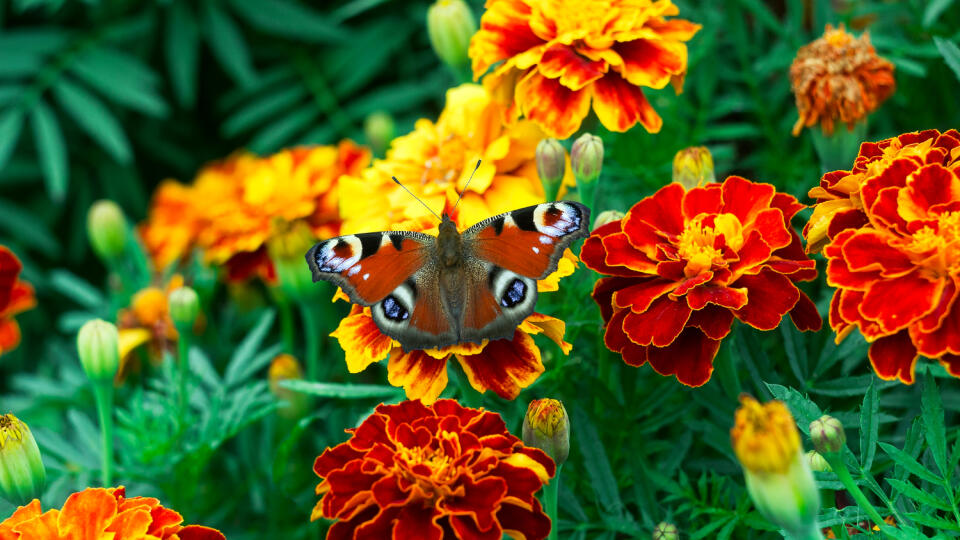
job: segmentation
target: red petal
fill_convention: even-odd
[[[586,266],[591,269],[600,273],[609,275],[629,277],[643,275],[638,272],[631,270],[624,266],[608,266],[605,261],[607,256],[607,250],[603,244],[603,237],[595,234],[593,234],[585,240],[583,247],[581,249],[580,257]]]
[[[960,199],[960,180],[955,173],[937,163],[922,167],[908,179],[906,192],[909,203],[919,211],[925,213],[937,205],[949,204]],[[906,206],[908,201],[901,201],[902,205]]]
[[[913,272],[898,278],[875,281],[866,292],[860,310],[864,317],[876,321],[884,332],[891,333],[905,328],[933,310],[939,302],[946,283],[945,280],[930,281],[920,276],[920,272]]]
[[[834,214],[828,227],[827,235],[830,239],[834,238],[842,231],[848,229],[859,229],[869,222],[864,211],[857,209],[850,209],[837,212]]]
[[[842,251],[849,270],[858,272],[880,270],[880,275],[885,277],[898,276],[914,269],[914,265],[909,258],[901,251],[889,245],[889,241],[892,237],[870,229],[864,229],[856,232],[844,245]]]
[[[457,539],[462,540],[500,540],[503,536],[503,532],[498,523],[491,518],[492,525],[485,532],[479,528],[475,521],[466,516],[460,515],[450,515],[448,519]]]
[[[410,495],[409,488],[405,490],[401,487],[396,477],[392,476],[387,476],[373,484],[372,489],[373,498],[378,506],[383,507],[402,504],[408,500]]]
[[[668,297],[662,297],[657,300],[646,310],[641,313],[631,311],[624,320],[624,329],[632,342],[641,345],[653,345],[660,347],[668,345],[674,341],[681,332],[690,316],[692,310],[685,302],[673,300]]]
[[[669,347],[647,347],[648,360],[655,371],[662,375],[676,375],[678,381],[688,386],[697,387],[703,385],[709,380],[713,370],[713,361],[719,348],[721,341],[708,338],[698,328],[688,327]]]
[[[731,263],[729,269],[735,273],[740,272],[744,273],[748,270],[757,266],[767,261],[771,257],[773,250],[769,244],[763,239],[761,233],[755,229],[749,232],[746,240],[741,248],[737,253],[739,260]]]
[[[438,359],[431,356],[420,350],[415,350],[405,353],[398,347],[393,350],[390,356],[388,366],[388,380],[391,385],[403,387],[409,400],[420,400],[426,405],[433,404],[445,388],[448,382],[447,367],[447,357]]]
[[[438,510],[434,507],[419,505],[405,505],[401,510],[396,522],[391,538],[395,540],[423,539],[428,540],[443,540],[443,529],[434,521],[439,515]],[[358,538],[386,538],[381,536],[361,536],[358,530]]]
[[[722,191],[719,184],[708,184],[707,186],[695,188],[687,191],[682,202],[683,215],[687,220],[691,220],[700,214],[715,214],[720,212],[722,201]]]
[[[881,338],[872,343],[869,349],[868,356],[875,371],[880,378],[886,380],[898,379],[907,384],[912,384],[914,380],[914,368],[918,357],[917,352],[909,337],[908,332],[900,332],[893,335]]]
[[[740,309],[746,305],[748,301],[747,291],[743,288],[735,288],[719,286],[702,286],[693,289],[686,296],[688,304],[692,309],[697,310],[703,309],[709,304],[713,304],[727,308],[734,309]]]
[[[464,489],[464,495],[456,497],[446,497],[441,503],[441,509],[447,513],[459,514],[464,517],[458,525],[468,529],[467,522],[473,525],[474,532],[497,530],[497,534],[501,534],[498,527],[494,527],[495,523],[494,512],[507,492],[507,481],[503,478],[493,476],[474,481],[470,476],[464,476],[461,485]],[[457,521],[451,521],[454,529],[458,529]],[[494,540],[499,540],[499,535]]]
[[[613,313],[612,298],[616,291],[637,283],[637,280],[618,277],[612,278],[604,278],[600,279],[594,284],[594,288],[591,295],[600,308],[602,317],[605,321],[609,320]]]
[[[471,385],[480,390],[490,389],[504,399],[514,399],[522,389],[533,383],[544,370],[539,350],[529,335],[517,329],[512,340],[499,339],[488,342],[482,351],[475,355],[456,355],[470,381]]]
[[[588,115],[590,104],[590,93],[587,89],[576,91],[563,86],[559,81],[544,77],[532,69],[517,85],[515,95],[523,113],[528,119],[538,124],[550,135],[563,139],[573,134],[580,126],[581,121]]]
[[[752,182],[739,176],[730,176],[722,183],[723,201],[722,213],[732,213],[744,224],[752,222],[759,212],[769,207],[776,192],[775,187],[769,184]]]
[[[945,354],[938,359],[941,364],[952,376],[960,378],[960,354]]]
[[[790,310],[789,314],[794,325],[801,331],[819,331],[822,326],[822,319],[818,311],[816,306],[810,298],[801,291],[800,296],[794,308]]]
[[[649,228],[642,224],[647,224],[656,230],[671,235],[678,235],[682,233],[685,225],[682,213],[679,211],[683,202],[685,191],[682,185],[675,183],[671,183],[658,190],[655,194],[640,201],[633,206],[622,221],[624,231],[635,245],[645,247],[649,239]],[[658,243],[664,241],[658,237],[654,237],[651,241]]]
[[[625,233],[617,233],[602,238],[602,245],[606,253],[604,264],[609,267],[625,267],[634,271],[631,275],[638,273],[652,274],[656,272],[656,263],[649,258],[654,253],[645,253],[635,248],[636,244],[632,243]]]
[[[935,330],[927,332],[922,331],[922,323],[910,327],[910,335],[921,354],[931,358],[936,358],[946,353],[960,354],[960,304],[957,300],[956,288],[951,284],[949,290],[951,297],[947,300],[946,295],[948,291],[944,291],[944,300],[941,304],[947,304],[946,315]]]
[[[551,79],[559,79],[559,83],[570,90],[579,91],[592,82],[603,76],[607,70],[607,63],[602,60],[593,61],[578,54],[571,48],[560,43],[555,43],[545,50],[536,69],[544,76]]]
[[[180,540],[226,540],[225,536],[218,530],[198,525],[191,525],[178,530],[177,535]]]
[[[616,43],[612,49],[623,59],[622,73],[625,79],[632,85],[656,88],[663,88],[669,83],[673,75],[681,74],[686,70],[687,56],[686,45],[675,40],[652,40],[638,39],[633,41]]]
[[[864,208],[872,210],[881,190],[893,187],[896,188],[901,188],[905,186],[907,177],[919,167],[918,163],[909,158],[898,158],[893,160],[883,168],[880,174],[869,178],[861,185],[860,190],[862,200]]]
[[[693,312],[686,326],[696,326],[709,338],[717,340],[721,340],[729,334],[734,317],[733,313],[728,309],[713,305],[709,305],[700,310]]]
[[[771,270],[765,269],[759,274],[754,276],[742,276],[734,285],[747,288],[748,303],[743,308],[734,312],[740,320],[760,330],[772,330],[778,326],[783,316],[795,306],[800,296],[799,290],[788,278]]]
[[[783,212],[775,208],[770,208],[759,211],[752,223],[755,228],[762,236],[764,242],[774,250],[780,249],[790,245],[792,238],[791,233],[785,224]]]
[[[611,71],[593,83],[593,109],[603,126],[612,131],[624,132],[639,122],[650,133],[658,133],[662,126],[662,119],[649,104],[640,87],[633,85],[624,79],[617,73]]]
[[[505,533],[513,538],[522,538],[528,540],[541,540],[547,537],[550,532],[551,526],[550,519],[543,513],[539,501],[534,500],[530,511],[513,504],[504,503],[497,512],[497,518]]]
[[[374,506],[370,506],[348,520],[339,520],[332,525],[328,531],[326,540],[355,540],[355,532],[358,527],[367,523],[378,514],[378,508]]]
[[[645,280],[637,280],[635,284],[615,292],[612,299],[614,308],[624,308],[629,307],[635,312],[641,312],[647,309],[653,301],[674,289],[680,284],[658,278]]]
[[[631,343],[623,329],[623,320],[630,311],[629,309],[621,309],[616,311],[606,325],[604,337],[604,343],[607,348],[613,352],[621,352],[627,345]]]

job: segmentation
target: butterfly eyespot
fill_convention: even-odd
[[[512,307],[522,302],[526,296],[527,286],[524,282],[519,279],[514,279],[508,286],[500,301],[501,305],[505,307]]]
[[[385,318],[396,321],[402,321],[408,319],[410,315],[409,311],[399,302],[397,298],[392,295],[385,298],[382,302],[382,307]]]

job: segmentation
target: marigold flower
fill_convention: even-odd
[[[0,246],[0,355],[12,350],[18,346],[21,338],[21,334],[19,326],[14,318],[15,315],[33,308],[36,304],[33,287],[27,282],[18,278],[22,267],[18,258],[6,246]]]
[[[196,525],[182,526],[183,517],[176,511],[162,506],[157,499],[146,497],[127,498],[123,487],[113,488],[90,488],[71,494],[64,503],[62,509],[52,509],[42,513],[40,501],[35,499],[27,505],[19,507],[12,515],[0,524],[0,538],[7,540],[100,540],[104,538],[115,540],[139,540],[147,538],[161,540],[225,540],[224,535],[215,529]]]
[[[544,398],[531,401],[524,419],[522,430],[522,437],[525,444],[544,450],[559,466],[566,461],[569,454],[570,422],[566,410],[560,400]]]
[[[596,228],[584,244],[580,255],[586,266],[608,276],[596,282],[593,293],[606,325],[605,344],[610,350],[620,353],[627,364],[638,367],[648,362],[658,374],[675,375],[682,384],[700,386],[709,380],[721,340],[729,333],[734,318],[761,330],[775,329],[787,313],[799,330],[818,330],[822,323],[813,303],[794,283],[816,278],[815,263],[807,257],[789,221],[802,207],[793,196],[776,192],[775,187],[731,175],[721,184],[716,183],[686,191],[680,184],[672,183],[634,205],[624,219]]]
[[[0,495],[16,504],[21,504],[41,495],[46,479],[46,473],[37,444],[28,426],[11,413],[0,415]]]
[[[798,431],[794,420],[784,403],[774,400],[762,405],[750,396],[741,395],[741,406],[736,412],[735,425],[731,430],[731,440],[734,451],[743,468],[749,494],[760,512],[777,525],[798,538],[810,537],[800,534],[816,528],[816,518],[820,504],[819,494],[811,471],[803,454]]]
[[[838,29],[827,23],[824,36],[800,48],[790,68],[791,85],[795,96],[799,117],[793,128],[793,134],[798,136],[803,127],[811,127],[819,122],[824,133],[829,136],[833,133],[835,121],[846,123],[848,130],[852,130],[854,123],[864,119],[895,91],[894,64],[877,55],[866,33],[857,38],[846,32],[842,23]]]
[[[831,304],[829,321],[840,342],[856,327],[870,344],[868,356],[878,376],[886,380],[898,379],[907,384],[914,382],[914,368],[919,355],[939,360],[952,375],[960,377],[960,242],[960,133],[954,130],[942,133],[931,130],[862,145],[853,170],[827,173],[810,195],[819,199],[805,232],[811,244],[827,246],[822,250],[828,261],[827,282],[836,289]]]
[[[500,538],[504,533],[513,538],[542,539],[549,533],[551,525],[534,494],[555,475],[555,464],[543,451],[526,446],[509,432],[499,414],[478,409],[465,408],[452,400],[441,400],[429,407],[418,401],[406,401],[396,405],[381,405],[355,429],[349,429],[351,440],[324,451],[315,461],[314,472],[324,480],[317,486],[317,494],[323,496],[313,510],[312,519],[325,518],[338,520],[330,528],[327,538],[377,539],[424,538],[435,540],[462,538]]]
[[[267,250],[268,240],[290,229],[291,223],[301,221],[307,224],[315,238],[336,236],[340,231],[337,182],[341,174],[356,174],[369,163],[370,151],[347,140],[335,146],[296,147],[262,158],[242,152],[202,169],[191,187],[171,182],[164,183],[154,197],[147,220],[139,229],[156,268],[162,268],[188,255],[193,246],[201,249],[208,263],[226,266],[228,280],[239,281],[257,275],[270,284],[277,278]]]
[[[670,0],[588,0],[489,0],[481,20],[481,27],[471,41],[469,53],[475,78],[479,78],[492,66],[499,63],[484,79],[484,84],[505,107],[503,116],[509,123],[522,115],[535,122],[552,137],[567,138],[577,131],[592,106],[601,123],[609,130],[623,132],[639,122],[651,133],[659,132],[663,121],[644,96],[643,87],[662,89],[669,83],[680,93],[687,66],[687,43],[701,26],[681,19],[668,19],[680,11]]]

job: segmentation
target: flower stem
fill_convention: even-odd
[[[863,120],[855,124],[852,131],[848,131],[845,125],[838,125],[831,136],[825,135],[819,127],[815,126],[809,130],[813,141],[814,147],[821,163],[821,171],[824,173],[836,170],[849,170],[853,165],[859,150],[860,144],[866,136],[867,122]]]
[[[187,395],[189,372],[189,353],[191,337],[191,328],[187,325],[176,325],[178,333],[178,410],[179,417],[181,422],[185,422],[188,404]]]
[[[103,487],[112,487],[113,459],[113,422],[112,418],[113,396],[113,383],[111,379],[100,381],[95,381],[94,390],[102,436],[101,473],[101,480]]]
[[[543,504],[547,515],[551,521],[551,527],[548,540],[558,540],[558,498],[561,469],[563,464],[557,465],[556,473],[553,479],[543,487]]]
[[[293,312],[291,304],[288,300],[284,299],[278,303],[280,317],[283,347],[283,351],[288,354],[294,355],[295,341],[294,336],[295,336]]]
[[[831,467],[844,487],[853,498],[859,507],[865,511],[870,518],[882,531],[887,526],[877,510],[869,501],[852,477],[842,457],[839,453],[834,453],[824,452],[823,456]]]
[[[299,305],[304,329],[306,353],[305,357],[307,380],[314,381],[318,380],[320,342],[318,332],[321,327],[317,318],[317,314],[313,307],[307,302],[300,302]]]

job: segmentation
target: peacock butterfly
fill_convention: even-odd
[[[537,297],[537,281],[554,272],[564,251],[573,241],[588,236],[590,210],[579,202],[555,201],[518,209],[486,219],[461,232],[447,213],[443,213],[437,237],[410,231],[387,231],[340,236],[317,243],[305,255],[315,281],[326,280],[340,287],[354,303],[371,307],[373,320],[383,333],[398,341],[404,350],[439,348],[465,342],[479,342],[512,337],[517,326],[533,312]]]

